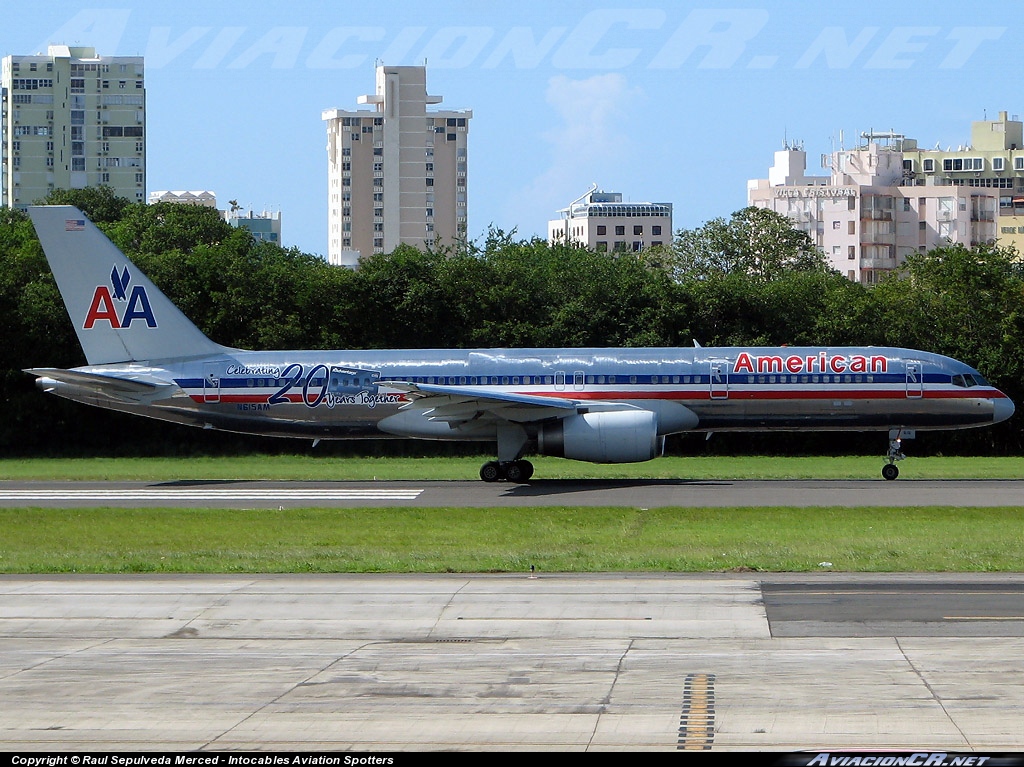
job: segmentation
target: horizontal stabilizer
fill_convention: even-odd
[[[84,394],[120,403],[137,403],[149,398],[163,389],[177,386],[174,382],[156,378],[142,374],[131,374],[127,377],[119,377],[82,371],[52,368],[32,368],[23,371],[37,377],[37,385],[46,391],[73,399],[80,400]]]

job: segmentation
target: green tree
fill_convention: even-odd
[[[119,220],[128,206],[134,204],[129,199],[117,196],[113,188],[105,185],[77,189],[54,189],[37,204],[54,205],[72,205],[78,208],[94,223],[98,225],[113,223]]]
[[[762,280],[772,280],[791,270],[826,270],[827,264],[824,254],[814,246],[806,233],[794,228],[791,221],[785,216],[764,208],[747,207],[732,214],[729,220],[716,218],[695,229],[678,231],[672,247],[673,254],[667,261],[674,277],[681,280],[694,277],[703,278],[716,274],[743,273]]]

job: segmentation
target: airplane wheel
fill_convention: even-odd
[[[490,461],[483,464],[480,470],[480,478],[486,482],[494,482],[504,478],[504,473],[500,465],[497,461]]]
[[[882,469],[882,475],[885,480],[895,480],[899,474],[899,468],[894,464],[885,464]]]
[[[530,461],[515,461],[507,465],[506,470],[506,479],[511,482],[518,483],[524,483],[528,481],[533,473],[533,467]]]

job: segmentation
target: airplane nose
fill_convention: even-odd
[[[1008,419],[1015,413],[1015,407],[1013,402],[1007,397],[1003,397],[998,399],[993,400],[993,423],[998,423]]]

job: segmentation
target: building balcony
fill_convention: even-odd
[[[895,245],[896,240],[896,236],[894,232],[886,233],[861,233],[860,238],[861,246],[872,245]]]
[[[881,269],[890,270],[896,268],[896,260],[890,257],[871,258],[867,257],[862,257],[859,262],[860,269]]]

